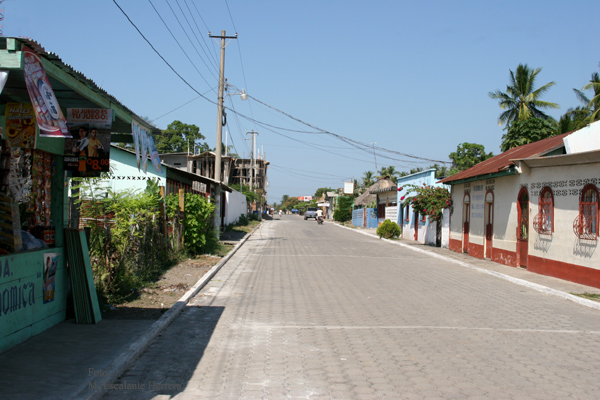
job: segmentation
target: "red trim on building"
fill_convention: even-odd
[[[462,253],[462,242],[461,240],[453,239],[450,238],[449,241],[449,249],[456,252],[461,253]]]
[[[511,251],[497,248],[493,247],[492,250],[492,256],[491,261],[499,263],[505,265],[515,267],[517,266],[517,256],[516,251]]]
[[[529,260],[528,271],[534,272],[540,274],[554,277],[593,287],[600,288],[600,270],[595,269],[559,261],[542,258],[530,255]]]
[[[476,258],[483,259],[484,257],[484,246],[482,245],[470,242],[468,245],[468,255],[472,256]]]

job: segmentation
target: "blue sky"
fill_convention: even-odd
[[[556,84],[543,99],[560,104],[561,109],[548,111],[555,118],[579,104],[572,89],[581,89],[599,69],[600,49],[597,41],[599,1],[351,1],[280,1],[116,0],[121,7],[163,57],[197,91],[216,103],[218,79],[218,45],[207,36],[225,30],[229,36],[238,32],[238,39],[230,41],[226,50],[225,76],[230,83],[271,108],[251,99],[242,103],[240,96],[227,96],[226,105],[248,118],[228,112],[228,142],[240,156],[250,157],[249,130],[257,131],[257,149],[270,161],[268,202],[279,202],[284,194],[292,196],[311,195],[320,187],[342,188],[344,181],[361,178],[365,171],[392,165],[401,171],[434,163],[397,154],[406,154],[430,160],[448,161],[448,155],[462,142],[480,143],[498,155],[503,130],[496,122],[501,111],[497,103],[488,97],[489,91],[505,90],[510,70],[522,63],[543,70],[538,77],[538,86],[554,80]],[[4,0],[3,36],[23,36],[32,38],[88,77],[140,116],[149,118],[162,130],[175,120],[197,125],[212,148],[216,142],[217,106],[199,96],[162,61],[111,0]],[[397,152],[396,154],[345,143],[339,137]],[[160,19],[167,23],[177,42]]]

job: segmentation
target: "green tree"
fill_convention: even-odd
[[[379,172],[380,179],[381,178],[388,176],[394,183],[397,183],[397,181],[399,173],[400,172],[396,171],[395,166],[389,166],[387,167],[382,167]]]
[[[372,171],[365,171],[363,175],[360,186],[365,189],[373,185],[375,181],[374,178],[374,172]]]
[[[200,129],[195,125],[185,124],[177,120],[168,125],[170,126],[160,134],[155,136],[154,138],[157,149],[159,153],[167,153],[184,152],[188,150],[188,145],[191,152],[195,150],[202,152],[207,151],[211,148],[203,141],[206,138],[200,133]]]
[[[515,147],[534,142],[556,135],[556,125],[550,120],[535,118],[530,118],[530,119],[519,121],[514,121],[509,127],[506,134],[502,136],[501,152],[503,152]]]
[[[337,198],[337,203],[336,208],[333,215],[333,220],[340,222],[344,222],[352,219],[352,210],[353,198],[348,196],[341,196]]]
[[[551,118],[540,109],[559,109],[558,104],[540,100],[541,96],[549,90],[556,83],[550,82],[537,89],[535,87],[535,81],[537,76],[540,72],[541,68],[532,70],[525,64],[519,64],[515,73],[510,69],[510,79],[505,92],[498,90],[494,92],[489,92],[489,96],[493,99],[498,100],[501,109],[506,111],[501,113],[498,121],[499,125],[505,124],[507,128],[513,121],[520,120],[525,120],[532,117],[542,119],[546,119]]]
[[[452,169],[453,173],[459,172],[467,169],[489,158],[493,157],[493,152],[486,153],[484,145],[473,143],[463,142],[457,146],[456,152],[450,152],[449,157],[452,161]]]
[[[591,115],[590,111],[585,107],[580,106],[576,108],[570,108],[560,119],[557,123],[556,130],[557,128],[557,134],[563,134],[561,133],[571,132],[582,128],[586,126],[588,122]]]
[[[321,188],[319,188],[315,193],[313,198],[316,199],[320,199],[324,192],[325,193],[331,191],[333,191],[333,189],[325,187]]]
[[[582,90],[593,90],[593,96],[590,100],[581,90],[573,89],[575,92],[578,99],[584,103],[584,109],[589,112],[589,116],[587,116],[587,122],[590,123],[596,121],[600,119],[600,74],[596,72],[593,72],[589,83],[584,86]]]

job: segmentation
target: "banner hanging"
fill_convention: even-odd
[[[24,59],[24,77],[28,92],[35,111],[36,117],[40,131],[40,136],[62,138],[68,138],[72,137],[70,133],[64,116],[43,68],[41,60],[38,55],[28,48],[23,47]]]
[[[134,149],[137,163],[138,171],[140,170],[140,127],[138,123],[134,120],[132,120],[132,133],[134,145]]]

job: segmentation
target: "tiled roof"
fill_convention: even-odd
[[[573,133],[569,132],[517,147],[511,149],[487,160],[483,161],[468,169],[441,180],[442,183],[449,183],[478,176],[496,173],[508,170],[512,166],[516,164],[510,160],[524,159],[537,156],[540,156],[563,146],[563,138]]]

